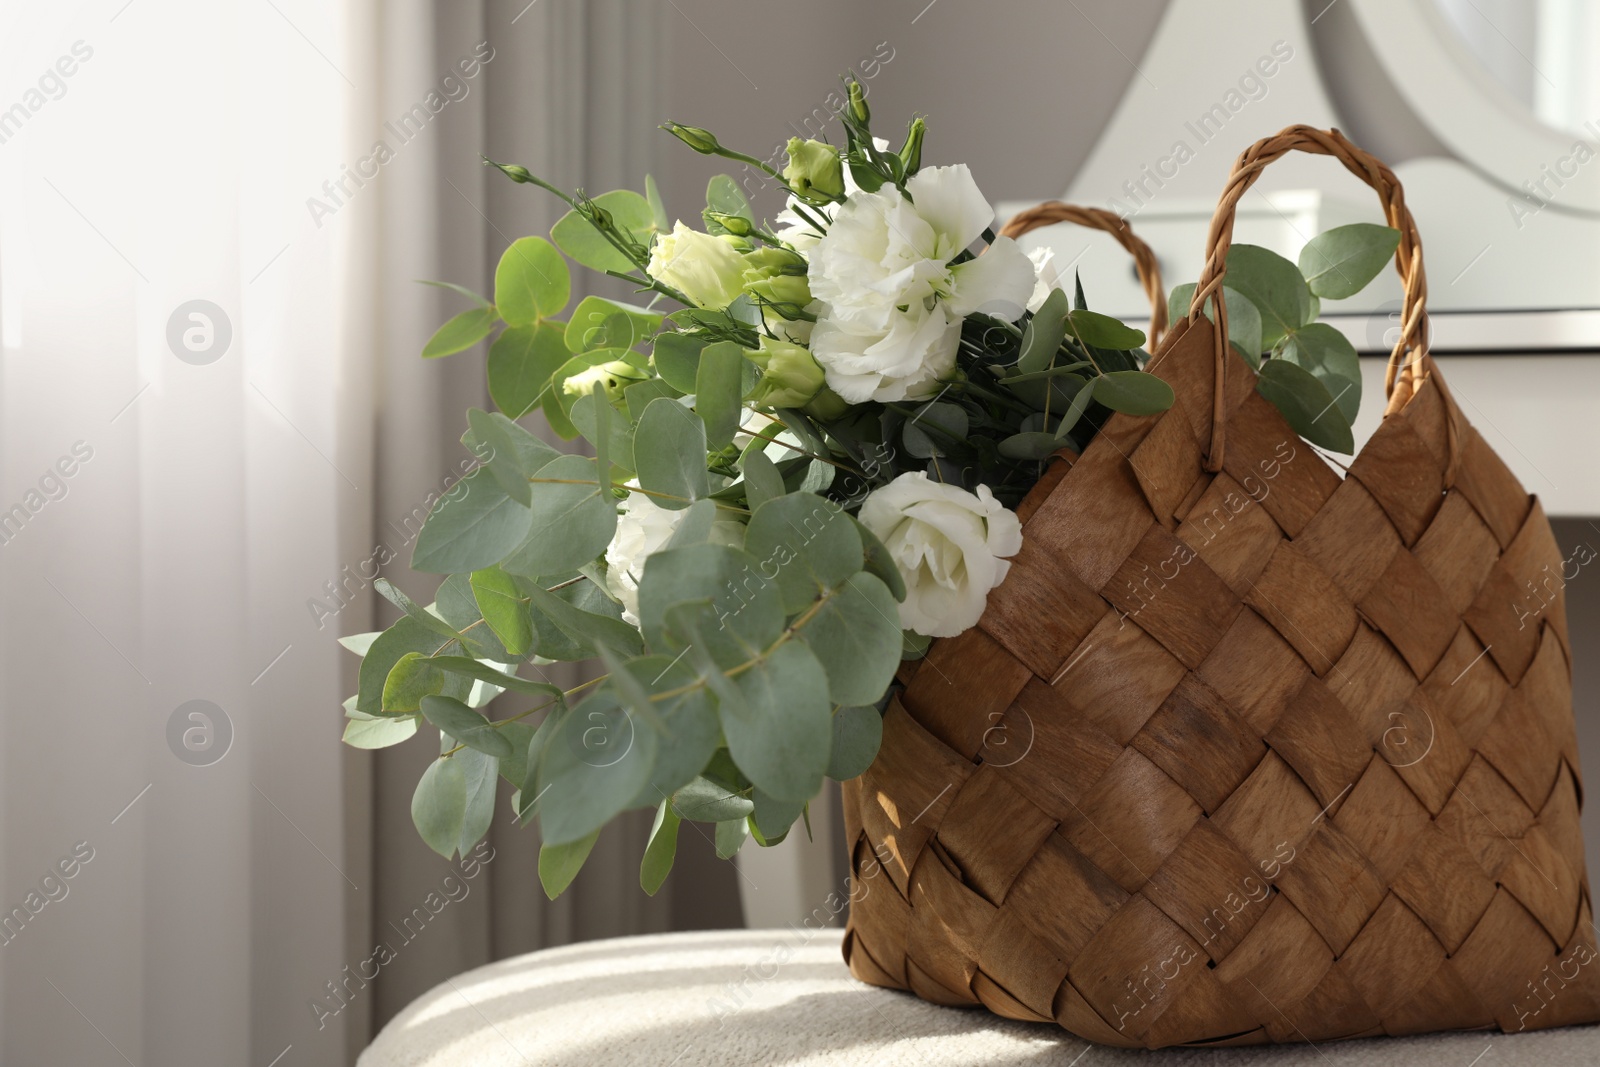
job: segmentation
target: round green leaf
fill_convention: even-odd
[[[1328,389],[1346,422],[1353,423],[1358,413],[1361,395],[1361,373],[1358,353],[1349,340],[1334,326],[1324,323],[1312,323],[1292,333],[1286,340],[1279,355],[1283,359],[1308,371]]]
[[[1165,411],[1171,407],[1175,399],[1172,389],[1166,382],[1152,374],[1140,371],[1113,371],[1094,378],[1093,387],[1093,399],[1111,410],[1133,415],[1148,415]]]
[[[421,702],[421,712],[428,721],[457,742],[496,758],[510,758],[513,754],[511,742],[497,731],[482,714],[453,699],[439,696],[425,696]]]
[[[455,573],[470,572],[495,564],[516,548],[527,536],[533,519],[532,512],[509,497],[488,469],[480,468],[457,483],[436,503],[413,547],[412,567],[416,570],[434,573]]]
[[[1235,244],[1229,250],[1226,261],[1226,284],[1243,295],[1254,305],[1262,321],[1262,350],[1272,348],[1285,334],[1313,320],[1311,309],[1311,293],[1298,267],[1277,253],[1257,246]]]
[[[865,772],[874,760],[880,747],[883,729],[882,716],[875,707],[867,706],[840,707],[833,715],[833,737],[827,776],[838,781],[847,781]]]
[[[578,874],[596,842],[599,833],[599,829],[575,841],[562,844],[541,844],[538,860],[538,871],[541,884],[549,899],[553,900],[566,890]]]
[[[575,261],[598,272],[635,270],[638,265],[620,252],[590,222],[575,211],[570,211],[551,229],[551,238],[558,247]],[[631,234],[641,246],[648,248],[657,227],[653,212],[646,198],[629,190],[616,190],[594,198],[595,204],[607,212],[618,228]]]
[[[791,641],[777,647],[773,652],[733,679],[738,699],[719,699],[719,715],[731,754],[740,770],[761,790],[781,800],[804,801],[817,794],[828,765],[832,731],[827,675],[813,653],[804,645]]]
[[[889,686],[900,663],[901,633],[897,601],[883,582],[868,573],[860,572],[850,576],[835,594],[827,597],[799,634],[823,666],[827,676],[830,702],[841,705],[877,703]]]
[[[400,718],[379,718],[352,720],[346,723],[342,740],[353,747],[363,749],[380,749],[400,743],[410,738],[417,731],[417,720],[412,716]]]
[[[634,433],[634,458],[640,487],[664,495],[651,498],[660,507],[674,510],[683,508],[710,494],[706,460],[706,431],[704,423],[685,407],[674,400],[663,398],[652,401],[646,408]]]
[[[535,577],[569,573],[595,560],[608,547],[617,524],[616,502],[608,485],[602,486],[594,459],[566,454],[537,470],[531,482],[530,522],[523,542],[501,561],[503,568],[513,574]]]
[[[565,261],[555,247],[543,238],[529,236],[514,241],[502,255],[495,273],[495,303],[501,317],[511,326],[529,326],[558,313],[565,308],[570,297],[570,276]]]
[[[414,823],[425,843],[436,852],[448,859],[456,852],[467,810],[467,780],[463,765],[453,758],[441,758],[432,762],[422,776],[413,795],[411,810]]]
[[[822,592],[835,588],[864,567],[864,550],[857,526],[838,504],[809,493],[794,493],[768,501],[754,511],[746,531],[745,551],[756,560],[760,576],[777,582],[786,612],[792,614],[807,608]]]
[[[1299,267],[1312,293],[1326,299],[1343,299],[1354,295],[1375,278],[1395,255],[1401,236],[1398,230],[1385,226],[1366,223],[1356,223],[1335,228],[1318,235],[1305,245],[1299,256]]]
[[[698,777],[674,792],[672,800],[674,808],[683,819],[698,822],[720,822],[746,818],[754,809],[753,802],[748,798],[704,777]]]
[[[555,371],[570,358],[564,339],[564,325],[556,323],[542,322],[535,325],[510,327],[503,331],[491,345],[487,362],[488,389],[495,406],[510,418],[520,418],[534,407]]]
[[[674,655],[689,643],[686,635],[672,633],[667,614],[674,606],[694,602],[708,602],[711,613],[702,636],[706,652],[725,667],[732,667],[772,644],[782,632],[785,620],[783,601],[776,585],[763,574],[756,559],[745,551],[710,543],[675,548],[655,553],[647,559],[639,586],[639,613],[644,633],[651,650]]]
[[[1325,386],[1316,378],[1296,364],[1275,357],[1264,362],[1256,388],[1260,394],[1275,405],[1294,431],[1313,444],[1348,455],[1355,450],[1350,423],[1345,418]]]
[[[597,830],[631,803],[649,779],[656,753],[657,733],[646,724],[635,720],[610,691],[604,689],[563,713],[542,753],[538,776],[540,825],[544,842],[555,844],[577,841]]]
[[[382,713],[387,714],[415,713],[419,710],[421,701],[443,689],[446,681],[443,674],[420,652],[409,652],[402,656],[391,670],[384,684],[382,700]]]
[[[711,697],[704,686],[695,686],[696,674],[685,657],[649,656],[630,661],[623,668],[637,683],[637,689],[655,697],[647,710],[659,721],[656,759],[649,780],[634,806],[643,806],[660,801],[695,779],[706,766],[721,742],[720,727]],[[635,723],[648,719],[635,708]],[[618,695],[633,707],[619,686]],[[673,693],[662,700],[661,694]]]

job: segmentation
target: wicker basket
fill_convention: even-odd
[[[1393,172],[1334,132],[1294,126],[1253,146],[1238,159],[1213,221],[1196,303],[1160,344],[1151,368],[1173,386],[1179,403],[1159,417],[1114,416],[1071,468],[1045,480],[1025,504],[1025,546],[976,629],[935,644],[888,708],[880,756],[845,790],[855,884],[844,954],[857,978],[949,1005],[982,1005],[1005,1017],[1055,1023],[1086,1039],[1127,1047],[1312,1041],[1462,1028],[1528,1029],[1600,1019],[1600,976],[1579,825],[1580,779],[1570,692],[1570,649],[1561,594],[1536,613],[1526,589],[1560,572],[1562,557],[1542,509],[1461,414],[1427,351],[1426,284],[1418,235]],[[1343,477],[1290,429],[1226,342],[1226,315],[1199,317],[1200,301],[1220,292],[1235,206],[1266,165],[1292,149],[1333,156],[1375,189],[1402,240],[1395,260],[1406,284],[1403,335],[1390,361],[1386,418]]]

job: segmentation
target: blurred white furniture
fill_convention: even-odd
[[[838,930],[755,930],[663,935],[590,942],[518,957],[465,973],[418,999],[388,1025],[357,1062],[357,1067],[505,1067],[611,1065],[722,1067],[1000,1067],[1006,1065],[1192,1064],[1213,1067],[1288,1065],[1311,1067],[1405,1064],[1409,1067],[1555,1067],[1600,1062],[1600,1028],[1575,1028],[1510,1036],[1480,1032],[1296,1046],[1141,1053],[1090,1045],[1050,1026],[1012,1022],[978,1011],[945,1008],[853,981],[840,958]]]

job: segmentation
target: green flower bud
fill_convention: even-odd
[[[596,384],[602,385],[607,400],[615,406],[624,403],[624,390],[630,385],[647,377],[647,373],[620,359],[594,366],[567,377],[562,384],[563,392],[571,396],[578,397],[592,394]]]
[[[525,167],[518,165],[511,165],[496,163],[485,159],[486,164],[494,166],[510,179],[518,183],[530,183],[534,180],[530,171]]]
[[[917,117],[911,122],[906,142],[899,152],[906,174],[914,174],[919,169],[926,124],[923,118]]]
[[[833,421],[842,417],[849,411],[850,405],[832,390],[825,386],[806,404],[801,409],[802,413],[824,423]]]
[[[852,80],[848,83],[849,105],[852,114],[859,123],[866,124],[870,121],[870,111],[866,103],[866,91],[859,81]]]
[[[752,402],[776,408],[793,408],[808,404],[824,386],[824,371],[804,346],[770,337],[761,337],[759,351],[746,350],[745,356],[762,369],[762,374],[750,396]]]
[[[783,179],[800,198],[810,203],[821,204],[831,203],[844,196],[843,165],[838,150],[832,146],[822,142],[794,137],[789,140],[787,147],[789,161],[783,172]]]
[[[751,221],[742,216],[708,210],[704,212],[704,217],[708,224],[716,224],[729,234],[739,237],[748,237],[754,228]]]
[[[700,128],[686,126],[673,122],[668,122],[658,127],[672,134],[699,153],[710,155],[720,153],[722,147],[715,136],[708,131]]]
[[[786,318],[794,319],[812,300],[806,273],[807,267],[806,260],[798,254],[786,249],[766,246],[744,255],[743,291]]]

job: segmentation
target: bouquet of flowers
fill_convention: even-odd
[[[653,893],[671,868],[682,819],[711,823],[719,855],[783,840],[827,778],[852,779],[873,761],[881,735],[881,710],[900,661],[976,624],[1024,539],[1015,508],[1055,453],[1078,453],[1113,412],[1150,415],[1173,404],[1172,389],[1146,371],[1143,333],[1087,308],[1081,284],[1070,298],[1049,253],[1028,254],[991,230],[992,210],[965,165],[922,166],[925,121],[915,118],[898,150],[873,136],[863,87],[849,82],[841,146],[793,138],[781,172],[691,126],[663,126],[694,150],[756,168],[787,191],[787,207],[770,223],[759,220],[732,177],[712,179],[700,229],[671,219],[656,192],[565,193],[518,166],[492,163],[511,180],[551,191],[571,208],[549,235],[515,240],[497,265],[493,300],[450,285],[476,305],[445,323],[422,353],[437,358],[466,350],[495,332],[486,367],[494,411],[470,410],[464,442],[482,463],[434,507],[414,546],[414,569],[446,575],[431,606],[418,605],[385,580],[377,588],[405,613],[386,631],[342,639],[362,660],[358,694],[346,702],[346,742],[370,749],[408,740],[424,721],[437,729],[441,746],[412,797],[415,825],[440,854],[466,853],[489,828],[500,776],[511,782],[514,817],[541,825],[540,879],[552,897],[569,885],[606,822],[627,809],[656,810],[640,880]],[[1316,320],[1316,292],[1364,286],[1395,247],[1385,227],[1343,227],[1311,242],[1300,266],[1246,245],[1230,253],[1226,303],[1236,347],[1253,365],[1278,364],[1261,390],[1313,442],[1347,452],[1359,382],[1353,348]],[[642,307],[586,296],[572,310],[568,260],[637,286]],[[538,677],[544,664],[595,659],[604,672],[568,691]],[[538,412],[562,439],[583,438],[593,455],[559,451],[518,421]],[[528,706],[490,719],[489,704]]]

